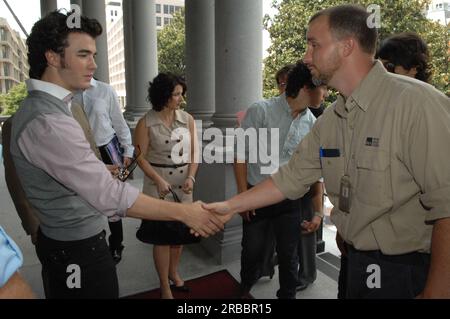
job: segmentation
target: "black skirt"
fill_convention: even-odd
[[[196,243],[200,242],[201,238],[190,234],[190,229],[184,224],[180,222],[174,221],[158,221],[142,220],[141,225],[136,234],[137,239],[145,243],[157,245],[184,245],[189,244]]]

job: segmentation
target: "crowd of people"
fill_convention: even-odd
[[[280,70],[275,77],[281,95],[253,103],[240,124],[243,129],[279,128],[279,165],[270,176],[261,174],[260,163],[249,163],[251,147],[236,156],[234,166],[238,194],[230,199],[215,203],[192,202],[198,164],[195,159],[198,146],[194,118],[180,107],[188,86],[181,76],[162,72],[149,82],[148,97],[152,107],[137,123],[133,140],[122,114],[114,90],[107,84],[94,79],[96,46],[94,41],[103,31],[97,20],[82,17],[80,28],[72,29],[67,26],[67,14],[55,11],[38,21],[27,39],[30,77],[27,83],[28,94],[16,114],[4,124],[2,132],[6,182],[25,231],[30,235],[42,267],[42,279],[46,298],[119,298],[116,264],[122,259],[123,242],[122,218],[131,217],[143,220],[137,235],[139,240],[153,245],[153,259],[160,283],[161,299],[172,299],[174,289],[189,294],[189,289],[178,272],[183,245],[195,243],[222,230],[226,222],[239,212],[243,220],[240,297],[245,299],[260,276],[273,275],[274,259],[278,262],[280,288],[275,294],[278,298],[295,299],[297,291],[305,289],[316,279],[316,232],[322,224],[324,191],[334,205],[331,218],[337,229],[336,241],[342,254],[338,298],[450,298],[450,170],[446,161],[450,153],[445,146],[450,137],[450,99],[430,85],[429,54],[425,42],[415,33],[400,33],[384,39],[377,49],[377,30],[367,25],[369,12],[357,5],[342,5],[319,11],[310,19],[306,36],[308,49],[301,60]],[[0,226],[0,297],[35,297],[18,272],[23,260],[20,250]],[[142,193],[125,181],[135,163],[145,172]],[[80,266],[81,284],[75,288],[67,284],[67,267],[74,264]],[[174,146],[187,138],[189,148],[180,150],[181,163],[172,159]],[[368,284],[372,265],[377,265],[383,279],[381,283]],[[324,110],[323,103],[329,87],[339,92],[336,100]],[[107,218],[111,234],[107,243],[105,225]]]

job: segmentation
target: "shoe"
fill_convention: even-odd
[[[309,285],[308,283],[299,282],[298,284],[297,282],[296,290],[297,292],[305,290]]]
[[[185,293],[189,293],[190,292],[190,288],[187,286],[183,284],[182,286],[176,286],[175,284],[171,284],[170,287],[173,290]]]
[[[117,249],[110,249],[112,257],[115,263],[116,264],[117,264],[121,261],[122,257],[122,252],[124,248],[124,246],[123,245],[119,245],[121,246]]]
[[[184,284],[180,286],[176,286],[175,282],[171,279],[169,278],[170,283],[171,281],[170,288],[173,290],[181,292],[188,293],[190,292],[190,288],[183,283]]]

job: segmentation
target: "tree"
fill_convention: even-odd
[[[13,87],[5,94],[0,94],[0,106],[2,110],[1,115],[13,115],[17,110],[19,106],[22,101],[27,95],[27,91],[26,86],[24,82],[18,84]]]
[[[184,75],[186,66],[185,61],[185,19],[184,8],[174,14],[170,24],[164,26],[163,29],[158,32],[157,40],[158,44],[158,64],[159,72],[171,72],[180,75]]]
[[[421,35],[428,44],[431,55],[431,61],[433,73],[432,84],[450,96],[449,78],[450,74],[449,66],[450,62],[449,40],[450,26],[445,27],[427,19],[424,14],[430,0],[360,0],[356,1],[342,0],[322,0],[318,1],[302,0],[273,0],[272,6],[278,9],[278,14],[272,18],[265,16],[264,25],[270,35],[272,44],[268,50],[269,56],[265,59],[264,78],[264,96],[273,96],[276,91],[274,79],[275,72],[286,64],[295,62],[303,57],[306,49],[305,37],[309,19],[317,12],[324,8],[347,3],[357,3],[367,7],[372,4],[380,5],[381,21],[381,27],[379,31],[379,39],[383,39],[392,34],[407,31],[413,31]]]

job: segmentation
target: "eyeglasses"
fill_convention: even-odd
[[[139,145],[136,146],[137,151],[135,154],[135,156],[131,163],[126,167],[120,167],[119,169],[119,173],[117,176],[117,178],[123,182],[125,182],[137,166],[137,160],[140,156],[141,155],[141,151]]]
[[[387,71],[393,73],[395,73],[395,64],[394,64],[390,62],[384,62],[383,64]]]

